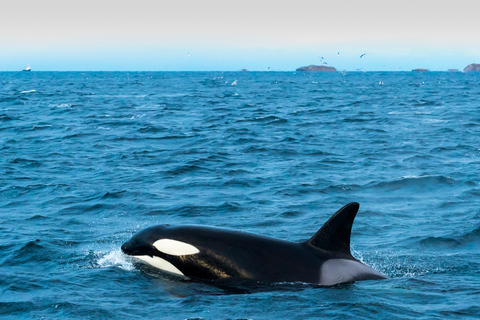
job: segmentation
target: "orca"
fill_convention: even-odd
[[[120,247],[124,253],[162,271],[188,279],[212,282],[218,281],[239,280],[253,281],[259,283],[305,283],[323,286],[330,286],[364,280],[372,280],[387,279],[388,277],[355,259],[350,252],[350,239],[353,222],[360,205],[355,202],[346,205],[338,211],[307,241],[297,243],[233,230],[193,225],[178,226],[162,225],[153,226],[137,233],[127,242]]]

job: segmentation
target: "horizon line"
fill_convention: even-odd
[[[308,71],[286,70],[216,70],[34,70],[26,71],[21,69],[17,70],[0,70],[0,72],[7,72],[14,73],[18,72],[22,73],[41,72],[195,72],[199,73],[204,72],[242,72],[246,73],[250,72],[263,73],[282,72],[301,73],[307,73],[305,74],[314,73],[314,74],[321,73],[331,73],[354,72],[358,73],[373,72],[406,72],[425,73],[438,72],[461,73],[472,73],[470,72],[466,72],[460,69],[455,68],[443,70],[434,70],[419,68],[408,70],[351,70],[343,69],[345,70],[325,71]]]

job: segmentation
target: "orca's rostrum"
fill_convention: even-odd
[[[329,286],[337,284],[365,280],[387,279],[386,276],[360,262],[350,254],[350,239],[352,225],[360,205],[354,202],[343,207],[331,217],[313,237],[304,242],[296,243],[253,234],[225,229],[200,226],[179,226],[161,225],[150,227],[135,234],[132,239],[122,245],[122,251],[158,269],[188,278],[203,280],[248,280],[268,283],[285,282],[302,282]]]

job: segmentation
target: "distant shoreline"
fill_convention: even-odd
[[[59,71],[51,70],[33,70],[29,72],[25,72],[16,70],[0,70],[0,73],[19,73],[27,75],[34,73],[52,72],[65,73],[69,72],[74,73],[110,72],[129,73],[145,73],[149,72],[156,73],[160,72],[167,73],[205,73],[209,72],[226,73],[285,73],[314,74],[325,74],[348,73],[417,73],[425,74],[432,73],[480,73],[480,72],[465,72],[461,70],[457,71],[441,70],[429,70],[421,72],[414,70],[383,70],[379,71],[365,70],[339,70],[335,72],[315,71],[306,71],[284,70],[250,70],[246,71],[238,70],[204,70],[200,71],[182,70],[169,71],[161,70],[124,70],[126,71],[118,70],[66,70]]]

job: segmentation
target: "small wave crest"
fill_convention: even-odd
[[[467,243],[474,242],[478,242],[480,239],[480,227],[477,228],[467,233],[466,233],[460,237],[460,240]]]
[[[446,237],[428,237],[418,241],[418,244],[422,247],[429,247],[436,248],[440,247],[447,248],[456,248],[463,245],[461,242],[455,239]]]
[[[411,185],[417,185],[422,183],[431,184],[452,185],[458,182],[458,181],[450,177],[438,175],[439,176],[433,175],[427,175],[423,176],[405,176],[398,179],[396,183],[400,184]]]
[[[54,104],[49,104],[49,107],[52,108],[72,108],[73,106],[73,105],[66,103],[58,103]]]
[[[130,271],[135,269],[129,257],[122,253],[120,249],[117,249],[112,251],[106,252],[95,252],[95,260],[94,267],[99,268],[106,268],[117,267],[123,270]]]

